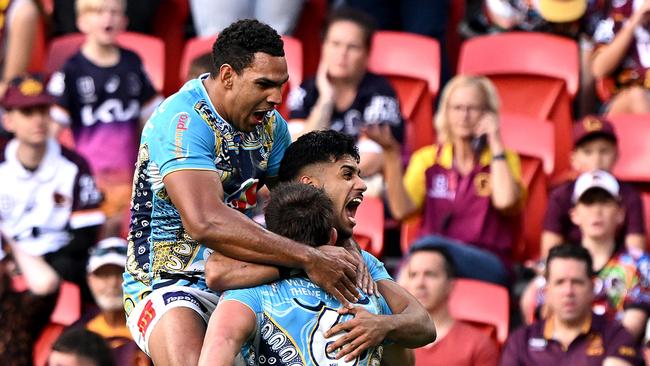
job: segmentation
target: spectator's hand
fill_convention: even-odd
[[[335,297],[346,307],[351,307],[351,303],[356,303],[359,296],[356,286],[356,273],[355,269],[359,264],[357,259],[344,248],[330,245],[324,245],[317,248],[317,255],[303,268],[312,282],[324,289],[328,293]]]
[[[365,350],[378,345],[384,340],[388,331],[386,327],[386,322],[381,316],[373,314],[361,307],[354,307],[350,309],[343,309],[338,313],[345,314],[353,314],[354,318],[334,326],[323,335],[327,338],[333,336],[340,332],[348,332],[327,347],[327,352],[331,353],[340,348],[336,354],[336,358],[340,359],[345,356],[345,362],[351,361],[362,354]]]
[[[388,151],[395,150],[399,151],[399,142],[393,137],[389,124],[372,124],[362,128],[362,133],[375,142],[381,146],[384,151]]]
[[[480,118],[475,128],[475,135],[477,136],[486,135],[490,147],[493,152],[502,153],[503,151],[503,146],[500,134],[499,125],[499,121],[498,117],[495,113],[491,112],[485,112]]]
[[[329,103],[333,103],[335,96],[335,90],[327,74],[327,67],[322,61],[318,67],[316,78],[316,84],[319,94],[319,98],[323,99],[324,101]]]
[[[630,17],[630,21],[634,26],[647,24],[650,20],[650,0],[646,0],[641,7],[640,7],[633,13],[631,19]]]

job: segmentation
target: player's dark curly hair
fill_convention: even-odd
[[[222,31],[213,45],[213,58],[215,68],[212,75],[214,78],[222,65],[227,64],[231,66],[237,74],[250,65],[256,52],[262,52],[275,57],[280,57],[284,56],[283,42],[281,38],[275,30],[269,26],[254,19],[243,19],[232,24]]]
[[[299,242],[314,246],[324,245],[328,243],[334,219],[333,203],[323,190],[310,185],[294,182],[278,184],[271,192],[271,197],[265,209],[265,218],[267,229],[275,233]]]
[[[288,147],[281,162],[278,177],[279,182],[285,182],[295,180],[304,167],[314,164],[328,162],[335,162],[344,157],[349,156],[355,159],[358,164],[360,158],[358,150],[352,137],[332,130],[316,130],[308,133],[300,137]]]
[[[114,365],[114,359],[109,346],[104,339],[98,334],[81,327],[73,327],[65,330],[57,339],[52,346],[52,350],[85,358],[92,361],[98,366],[110,366]]]

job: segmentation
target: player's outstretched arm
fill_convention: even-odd
[[[326,246],[316,249],[293,241],[270,232],[255,223],[243,214],[227,206],[223,201],[224,194],[219,176],[215,171],[201,170],[179,170],[167,174],[163,179],[168,195],[180,214],[185,230],[191,237],[204,245],[232,258],[247,262],[276,265],[303,269],[312,281],[346,304],[356,301],[357,293],[355,285],[357,260],[347,250],[338,247]]]
[[[220,303],[210,318],[199,360],[199,366],[229,366],[233,365],[236,357],[245,341],[252,335],[255,330],[255,315],[250,308],[238,301],[226,300]]]

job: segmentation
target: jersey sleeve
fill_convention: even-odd
[[[633,365],[638,365],[642,364],[640,352],[638,347],[632,336],[622,325],[618,324],[616,328],[604,342],[607,345],[605,359],[609,357],[620,359],[625,361]]]
[[[426,195],[426,180],[425,171],[435,163],[437,147],[432,145],[418,150],[412,155],[403,179],[403,183],[407,194],[416,207],[420,208],[423,206]]]
[[[274,177],[278,175],[281,161],[287,148],[291,142],[291,138],[286,122],[279,112],[274,111],[274,128],[273,137],[274,139],[267,167],[267,176]]]
[[[103,198],[101,193],[90,170],[88,163],[80,156],[74,153],[64,151],[64,154],[77,166],[78,170],[74,180],[72,209],[69,226],[73,230],[87,227],[101,225],[105,222],[105,215],[99,208]]]
[[[299,87],[294,89],[290,92],[288,97],[289,119],[307,119],[318,97],[318,92],[314,80],[305,80]]]
[[[162,104],[146,124],[143,130],[143,142],[148,143],[151,153],[151,158],[158,166],[161,177],[178,170],[207,170],[216,171],[215,162],[216,141],[223,141],[214,137],[216,133],[202,119],[195,111],[187,112]],[[164,111],[160,114],[161,106]]]
[[[142,61],[136,53],[137,67],[138,72],[137,74],[139,79],[142,86],[141,92],[139,98],[141,105],[144,105],[158,94],[153,85],[148,75],[145,70]]]
[[[229,300],[236,301],[240,302],[248,307],[252,310],[255,315],[259,314],[263,312],[261,297],[259,290],[259,286],[254,288],[250,288],[230,290],[225,291],[222,295],[220,302]]]
[[[365,263],[372,278],[375,282],[382,280],[392,280],[392,277],[388,273],[385,268],[384,264],[376,258],[371,254],[363,250],[361,250],[362,257]]]
[[[69,71],[69,62],[67,62],[61,70],[55,72],[50,79],[47,86],[48,92],[56,99],[55,104],[67,112],[67,115],[53,108],[51,113],[54,121],[61,124],[69,125],[71,121],[69,114],[71,107],[71,103],[73,88],[68,84],[72,81],[73,76]]]
[[[636,234],[645,235],[646,231],[643,204],[639,193],[635,188],[630,188],[628,196],[623,198],[625,209],[625,221],[624,226],[625,230],[625,234]]]
[[[564,219],[568,214],[568,210],[565,206],[568,204],[564,200],[570,200],[570,197],[566,197],[563,193],[566,189],[564,186],[560,186],[551,191],[548,202],[543,224],[543,230],[552,232],[559,235],[566,237],[566,233],[563,226]]]

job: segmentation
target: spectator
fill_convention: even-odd
[[[48,117],[48,109],[54,100],[45,90],[44,80],[37,76],[26,76],[12,80],[1,103],[7,111],[3,116],[4,127],[16,136],[2,150],[0,157],[0,175],[2,182],[0,189],[0,229],[28,254],[43,257],[63,279],[74,282],[85,289],[85,266],[88,256],[88,250],[96,241],[105,217],[98,208],[101,201],[101,193],[97,190],[87,163],[81,156],[59,145],[49,134],[50,121]]]
[[[66,62],[62,70],[54,74],[49,86],[50,92],[59,98],[51,114],[59,126],[69,126],[72,130],[77,151],[88,160],[106,199],[102,207],[108,218],[106,225],[106,236],[118,235],[123,213],[129,208],[132,180],[141,124],[151,113],[160,100],[144,71],[140,58],[133,52],[116,46],[116,38],[123,30],[127,21],[124,15],[125,0],[78,0],[76,5],[79,28],[87,36],[81,49]]]
[[[449,78],[450,74],[446,52],[446,38],[447,28],[452,2],[458,0],[403,0],[399,1],[389,0],[344,0],[343,2],[354,8],[364,11],[371,15],[377,20],[379,28],[383,30],[395,30],[413,33],[435,38],[440,44],[441,56],[441,85],[444,85]],[[438,57],[438,55],[431,55],[431,57]]]
[[[42,257],[29,255],[11,239],[0,237],[2,244],[0,248],[0,365],[25,366],[32,365],[33,346],[40,333],[47,324],[57,302],[60,278],[52,268],[44,261]]]
[[[612,171],[617,159],[617,138],[613,125],[604,118],[596,116],[586,116],[581,122],[574,124],[573,136],[574,146],[571,158],[571,167],[575,173],[580,174],[596,170]],[[545,257],[550,248],[563,242],[576,243],[581,243],[581,234],[579,228],[570,220],[570,212],[575,184],[575,180],[571,180],[552,190],[549,197],[541,240],[541,258]],[[620,193],[625,210],[625,218],[617,233],[616,242],[623,244],[629,249],[637,249],[642,250],[646,247],[643,207],[640,195],[634,187],[622,182]]]
[[[98,334],[106,340],[113,353],[113,357],[118,365],[150,365],[149,359],[138,347],[127,328],[123,305],[122,278],[127,258],[127,241],[120,238],[112,237],[101,240],[91,252],[87,268],[87,275],[88,285],[100,312],[86,323],[86,329]]]
[[[240,0],[236,1],[228,0],[189,0],[192,18],[197,35],[203,37],[216,35],[228,25],[240,19],[253,18],[269,25],[281,35],[291,35],[300,18],[304,0]]]
[[[600,0],[542,0],[530,1],[508,0],[486,0],[485,4],[488,17],[496,30],[509,31],[523,31],[546,32],[566,36],[577,39],[583,25],[582,21],[587,21],[588,17],[583,17],[587,12],[588,4],[593,6]]]
[[[13,1],[5,1],[0,4],[0,15],[3,19],[0,23],[0,33],[2,48],[0,52],[0,62],[2,72],[0,82],[0,99],[7,88],[9,81],[26,73],[28,67],[30,63],[36,37],[37,27],[36,25],[43,12],[43,6],[40,0],[15,0]]]
[[[571,210],[571,219],[579,228],[582,234],[582,246],[588,250],[593,260],[593,268],[596,274],[595,281],[595,298],[593,309],[595,313],[622,322],[623,326],[632,334],[635,340],[640,340],[645,331],[646,322],[650,311],[650,256],[643,252],[629,252],[616,242],[617,227],[622,223],[625,215],[624,209],[621,204],[620,185],[613,176],[606,172],[600,170],[582,174],[576,182],[573,197],[574,206]],[[522,300],[522,308],[527,309],[531,300],[527,290]],[[543,294],[539,293],[537,297],[537,308],[544,303]],[[540,291],[544,281],[541,278],[534,282]]]
[[[429,313],[436,326],[437,337],[436,342],[415,350],[416,366],[425,366],[435,364],[441,364],[459,366],[484,366],[497,365],[499,357],[498,343],[483,331],[468,323],[453,319],[449,311],[448,303],[454,284],[454,267],[451,257],[444,249],[429,246],[425,244],[412,248],[400,275],[399,282],[422,303]]]
[[[154,23],[153,21],[160,5],[164,1],[158,0],[127,0],[126,7],[126,15],[130,20],[127,26],[127,31],[134,32],[151,34]],[[57,36],[71,33],[78,32],[76,21],[76,13],[75,4],[76,0],[53,0],[53,10],[52,19],[53,33]]]
[[[435,340],[435,330],[433,322],[426,314],[418,331],[414,329],[395,328],[396,323],[390,320],[391,310],[388,306],[389,298],[362,293],[353,310],[344,311],[342,304],[308,279],[302,272],[283,280],[252,288],[227,291],[210,320],[199,365],[230,365],[239,351],[249,364],[265,364],[264,360],[282,357],[284,364],[301,364],[306,361],[301,355],[310,354],[312,364],[350,363],[353,359],[361,365],[379,364],[383,354],[377,348],[386,337],[393,340],[400,334],[410,334],[408,342],[414,346],[423,345]],[[337,238],[335,223],[334,204],[324,191],[309,185],[295,182],[283,184],[273,191],[265,215],[269,230],[310,246],[335,245]],[[336,329],[351,322],[351,314],[358,323],[369,318],[375,318],[364,331],[365,337],[355,337],[341,344],[344,329]],[[371,275],[377,281],[390,279],[382,264],[374,257],[363,254]],[[404,348],[396,351],[400,356],[396,364],[407,365],[412,357]],[[344,345],[355,351],[348,353],[340,349]],[[292,339],[284,344],[278,344],[276,339]],[[354,342],[365,345],[360,349],[355,349]],[[356,332],[350,331],[350,338]]]
[[[316,78],[307,80],[297,89],[291,91],[288,102],[290,110],[290,123],[294,137],[313,130],[328,128],[348,134],[357,140],[361,158],[359,167],[364,176],[370,176],[380,171],[382,160],[381,147],[363,136],[362,129],[365,125],[385,123],[390,125],[397,139],[401,141],[403,133],[403,121],[395,93],[387,80],[381,76],[368,72],[367,67],[372,37],[375,30],[373,20],[367,15],[357,10],[340,8],[329,15],[325,25],[320,64]]]
[[[617,322],[591,312],[591,305],[594,298],[593,267],[590,254],[584,247],[567,244],[552,248],[548,256],[545,276],[547,283],[545,291],[551,316],[518,330],[509,337],[502,355],[500,366],[555,365],[569,364],[574,365],[640,365],[640,358],[637,347],[630,334]]]
[[[115,365],[111,352],[107,343],[100,335],[82,328],[70,328],[62,333],[52,346],[52,352],[49,357],[48,362],[48,366],[111,366]]]
[[[186,79],[189,80],[196,78],[205,73],[208,73],[212,71],[213,66],[212,53],[208,52],[193,59],[190,65]]]
[[[524,196],[520,181],[520,163],[517,155],[505,149],[499,130],[498,101],[495,88],[487,78],[471,76],[456,76],[444,88],[435,120],[435,124],[440,143],[425,147],[413,153],[404,177],[399,157],[399,145],[386,128],[379,127],[369,128],[367,134],[381,146],[386,154],[384,172],[387,184],[387,199],[394,218],[403,219],[416,214],[423,215],[420,236],[427,236],[421,240],[436,243],[447,248],[454,260],[460,277],[469,277],[501,284],[507,284],[514,236],[515,215],[521,207]]]
[[[650,66],[650,49],[648,45],[650,38],[650,32],[647,27],[650,14],[650,1],[617,0],[619,1],[612,1],[606,17],[598,23],[593,38],[598,45],[592,57],[592,72],[596,78],[613,78],[616,84],[615,94],[608,103],[606,107],[606,114],[623,114],[628,113],[637,114],[650,112],[650,93],[648,93],[648,70]]]

